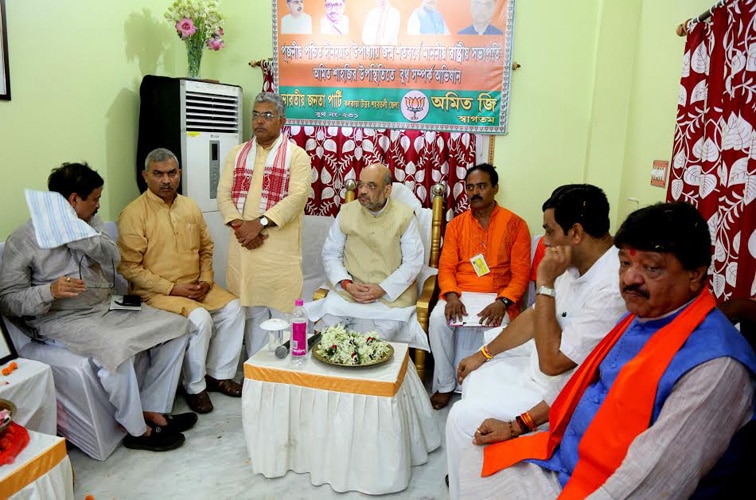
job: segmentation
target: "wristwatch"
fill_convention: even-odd
[[[540,286],[536,291],[537,296],[538,295],[545,295],[554,298],[556,297],[556,293],[554,289],[546,286]]]
[[[264,215],[260,217],[259,220],[260,223],[263,228],[267,228],[269,226],[270,222],[270,220]]]
[[[497,300],[501,301],[507,308],[511,306],[513,303],[511,300],[506,297],[498,297]]]

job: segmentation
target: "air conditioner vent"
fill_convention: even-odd
[[[240,104],[238,96],[223,95],[200,92],[187,91],[185,95],[186,100],[185,121],[186,131],[239,133],[239,116]]]

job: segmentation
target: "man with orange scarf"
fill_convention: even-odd
[[[476,433],[475,444],[492,446],[470,448],[462,459],[460,470],[460,496],[464,498],[687,498],[696,493],[716,494],[716,488],[734,483],[725,475],[743,461],[741,442],[745,424],[753,419],[754,380],[756,357],[747,342],[716,307],[715,300],[705,285],[711,257],[711,243],[707,223],[691,205],[680,202],[650,206],[632,213],[615,235],[615,246],[619,248],[621,292],[630,314],[623,318],[587,358],[549,408],[544,402],[511,422],[484,421]],[[547,420],[550,430],[512,439]]]

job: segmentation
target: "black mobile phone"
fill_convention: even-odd
[[[127,306],[140,306],[141,304],[141,298],[137,295],[124,295],[121,302],[120,301],[120,305]]]

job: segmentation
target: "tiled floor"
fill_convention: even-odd
[[[163,453],[155,453],[130,450],[120,447],[104,462],[93,460],[73,447],[68,450],[74,470],[76,499],[80,500],[92,494],[95,500],[116,499],[250,499],[321,499],[336,498],[351,499],[368,497],[357,492],[337,493],[329,485],[313,486],[308,475],[289,472],[283,478],[269,479],[252,473],[241,424],[241,400],[213,393],[212,397],[215,409],[212,413],[200,416],[198,424],[186,433],[187,441],[180,449]],[[446,470],[444,445],[430,454],[428,463],[413,468],[409,488],[399,493],[381,496],[382,498],[423,499],[448,499],[448,491],[443,480]],[[434,413],[443,434],[448,408]],[[180,395],[176,398],[175,412],[189,411],[183,399]]]

